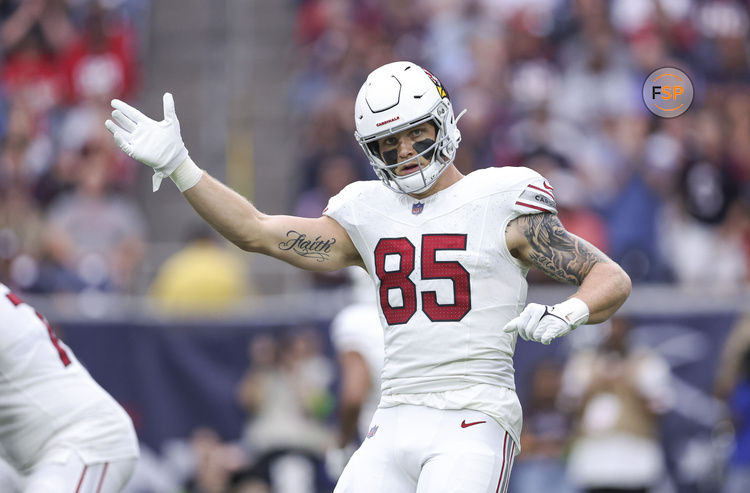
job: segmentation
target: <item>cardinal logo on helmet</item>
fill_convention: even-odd
[[[427,70],[423,69],[433,83],[436,87],[441,98],[449,98],[448,94],[437,77]]]

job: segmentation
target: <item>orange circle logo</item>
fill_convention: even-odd
[[[665,118],[671,118],[681,115],[687,111],[693,100],[694,91],[692,83],[687,74],[676,68],[667,67],[656,70],[649,75],[644,83],[642,94],[645,105],[654,115]]]

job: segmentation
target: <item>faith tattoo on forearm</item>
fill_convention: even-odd
[[[543,213],[542,214],[526,215],[519,218],[521,227],[532,248],[529,258],[534,265],[554,279],[563,282],[580,285],[596,263],[609,262],[608,258],[595,247],[586,241],[566,231],[556,215]]]
[[[331,249],[336,242],[336,238],[332,238],[324,240],[319,236],[312,239],[305,234],[293,230],[286,232],[287,241],[279,243],[278,248],[283,251],[291,251],[303,257],[313,258],[319,262],[324,262],[329,258]]]

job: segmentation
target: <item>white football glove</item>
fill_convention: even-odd
[[[589,314],[589,308],[583,301],[577,298],[571,298],[563,302],[552,306],[529,303],[519,315],[505,325],[504,330],[507,334],[516,331],[524,340],[538,342],[547,345],[554,339],[565,335],[588,320]]]
[[[112,113],[112,119],[105,122],[106,128],[113,134],[115,142],[127,155],[149,166],[155,170],[153,181],[153,190],[157,191],[163,178],[172,174],[188,157],[188,152],[181,138],[179,122],[176,115],[173,97],[170,93],[164,93],[163,98],[164,119],[158,122],[146,116],[135,108],[117,99],[112,99],[111,104],[114,109]]]

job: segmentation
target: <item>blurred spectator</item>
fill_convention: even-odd
[[[332,161],[341,164],[344,160],[349,160],[349,166],[356,162],[354,169],[347,172],[347,178],[351,181],[368,176],[374,177],[374,173],[368,175],[370,168],[355,141],[352,137],[350,120],[354,110],[354,100],[341,95],[325,94],[313,98],[319,103],[312,109],[311,123],[302,127],[304,146],[306,151],[301,157],[299,167],[301,171],[302,181],[299,185],[306,189],[324,186],[323,180],[331,180],[323,176],[325,172],[318,171],[320,167],[329,166]]]
[[[529,402],[525,407],[524,424],[521,436],[521,454],[515,459],[510,489],[511,493],[519,493],[549,491],[553,484],[555,493],[570,493],[574,491],[567,478],[564,459],[571,431],[571,416],[561,410],[557,402],[561,384],[560,380],[561,368],[553,361],[541,361],[535,368],[531,383]]]
[[[185,247],[168,258],[158,271],[151,285],[150,293],[162,310],[176,315],[219,314],[233,308],[248,295],[249,291],[245,267],[241,260],[221,244],[215,232],[207,227],[200,226],[187,240]]]
[[[731,290],[747,282],[749,270],[744,241],[745,224],[747,220],[746,212],[736,199],[736,180],[728,175],[726,168],[711,162],[702,161],[688,164],[683,182],[681,202],[673,203],[665,211],[665,216],[662,241],[676,279],[684,284],[697,285],[715,289]]]
[[[253,338],[250,347],[251,366],[243,378],[238,389],[239,402],[249,415],[242,440],[254,458],[252,467],[242,475],[246,478],[260,479],[271,485],[273,491],[304,493],[316,491],[318,465],[321,463],[324,451],[331,442],[331,436],[322,421],[330,414],[332,400],[328,388],[333,376],[332,364],[321,352],[318,335],[308,330],[288,337],[282,345],[269,335],[259,335]]]
[[[317,169],[316,185],[301,194],[294,211],[294,215],[302,217],[319,217],[326,206],[330,198],[337,194],[347,185],[357,179],[356,171],[352,160],[344,155],[335,155],[324,158]]]
[[[701,43],[700,61],[709,78],[717,82],[741,82],[747,84],[750,80],[750,59],[746,42],[750,25],[747,6],[738,1],[731,1],[721,2],[703,2],[697,7],[696,26],[702,36]]]
[[[668,259],[670,254],[663,246],[665,212],[670,204],[676,202],[677,182],[682,154],[682,146],[679,140],[665,129],[651,134],[640,145],[639,152],[630,154],[621,186],[605,210],[609,232],[612,258],[620,263],[634,281],[668,281],[674,279]]]
[[[12,102],[8,113],[7,130],[0,155],[0,175],[3,179],[2,187],[20,187],[28,192],[32,190],[36,182],[49,166],[52,159],[52,149],[49,137],[38,129],[31,109],[18,98]]]
[[[562,57],[566,59],[565,68],[558,94],[554,101],[553,112],[562,118],[575,121],[579,125],[585,128],[595,122],[610,118],[626,116],[634,112],[640,103],[640,84],[629,72],[628,61],[623,44],[619,41],[609,25],[605,23],[592,23],[580,31],[562,53]]]
[[[34,149],[48,150],[48,146],[41,144],[45,140],[35,140],[32,115],[28,109],[19,103],[12,106],[7,118],[7,130],[0,149],[0,219],[0,260],[1,264],[0,271],[13,287],[28,289],[36,279],[38,272],[37,261],[44,229],[42,212],[32,194],[34,185],[46,166],[50,157],[48,152],[38,152]]]
[[[138,67],[136,63],[134,33],[130,27],[99,2],[94,2],[89,9],[88,14],[84,22],[84,28],[64,55],[63,63],[65,71],[67,96],[73,103],[92,99],[107,103],[113,98],[126,99],[131,96],[138,82]]]
[[[728,150],[721,117],[716,111],[705,109],[695,115],[691,132],[693,139],[687,149],[687,154],[677,189],[680,196],[667,209],[663,238],[664,244],[671,260],[671,266],[677,280],[686,284],[701,285],[717,289],[733,289],[747,281],[749,269],[743,236],[747,228],[747,210],[739,203],[739,190],[742,185],[738,169],[733,166]]]
[[[39,261],[45,228],[45,224],[40,210],[30,196],[20,187],[6,189],[0,188],[0,234],[0,278],[8,280],[8,284],[12,287],[17,287],[23,290],[29,290],[39,278]]]
[[[665,475],[665,466],[662,447],[659,441],[658,417],[670,409],[673,399],[670,369],[666,361],[659,355],[648,348],[632,347],[629,341],[630,322],[623,317],[613,318],[606,338],[597,349],[582,351],[573,355],[566,364],[563,376],[562,398],[576,411],[576,432],[568,460],[568,470],[572,481],[584,491],[591,493],[602,492],[649,492]]]
[[[2,82],[12,98],[31,108],[35,117],[44,117],[46,113],[62,102],[63,96],[63,81],[60,66],[60,55],[70,42],[74,29],[67,15],[65,2],[61,0],[26,0],[20,2],[15,10],[0,24],[0,38],[6,51],[1,73]]]
[[[246,457],[241,448],[222,442],[219,436],[214,430],[207,428],[199,428],[192,433],[191,444],[196,461],[196,469],[195,476],[185,485],[185,493],[230,493],[231,480],[235,472],[239,471],[246,463]]]
[[[5,0],[0,8],[0,15],[2,19],[2,25],[0,29],[0,34],[3,46],[7,49],[12,50],[18,45],[31,30],[37,29],[51,50],[58,52],[62,51],[70,41],[74,33],[74,29],[68,14],[66,0]]]
[[[0,69],[0,198],[2,221],[0,228],[0,275],[19,289],[44,292],[77,291],[91,287],[130,292],[135,289],[135,268],[143,253],[143,220],[128,198],[114,193],[114,188],[123,191],[132,183],[135,169],[120,153],[113,153],[111,139],[99,140],[107,102],[112,97],[131,96],[136,76],[133,36],[120,20],[100,2],[67,2],[63,0],[8,0],[0,3],[0,42],[3,60]],[[84,19],[90,19],[84,30],[75,28]],[[85,222],[95,216],[103,225]],[[108,162],[95,166],[92,161]]]
[[[139,210],[131,198],[111,192],[109,178],[111,149],[97,136],[89,140],[81,150],[77,167],[75,189],[57,199],[50,207],[47,214],[48,224],[45,243],[47,259],[41,270],[39,289],[45,291],[76,291],[87,287],[124,292],[131,292],[143,253],[144,221]]]

